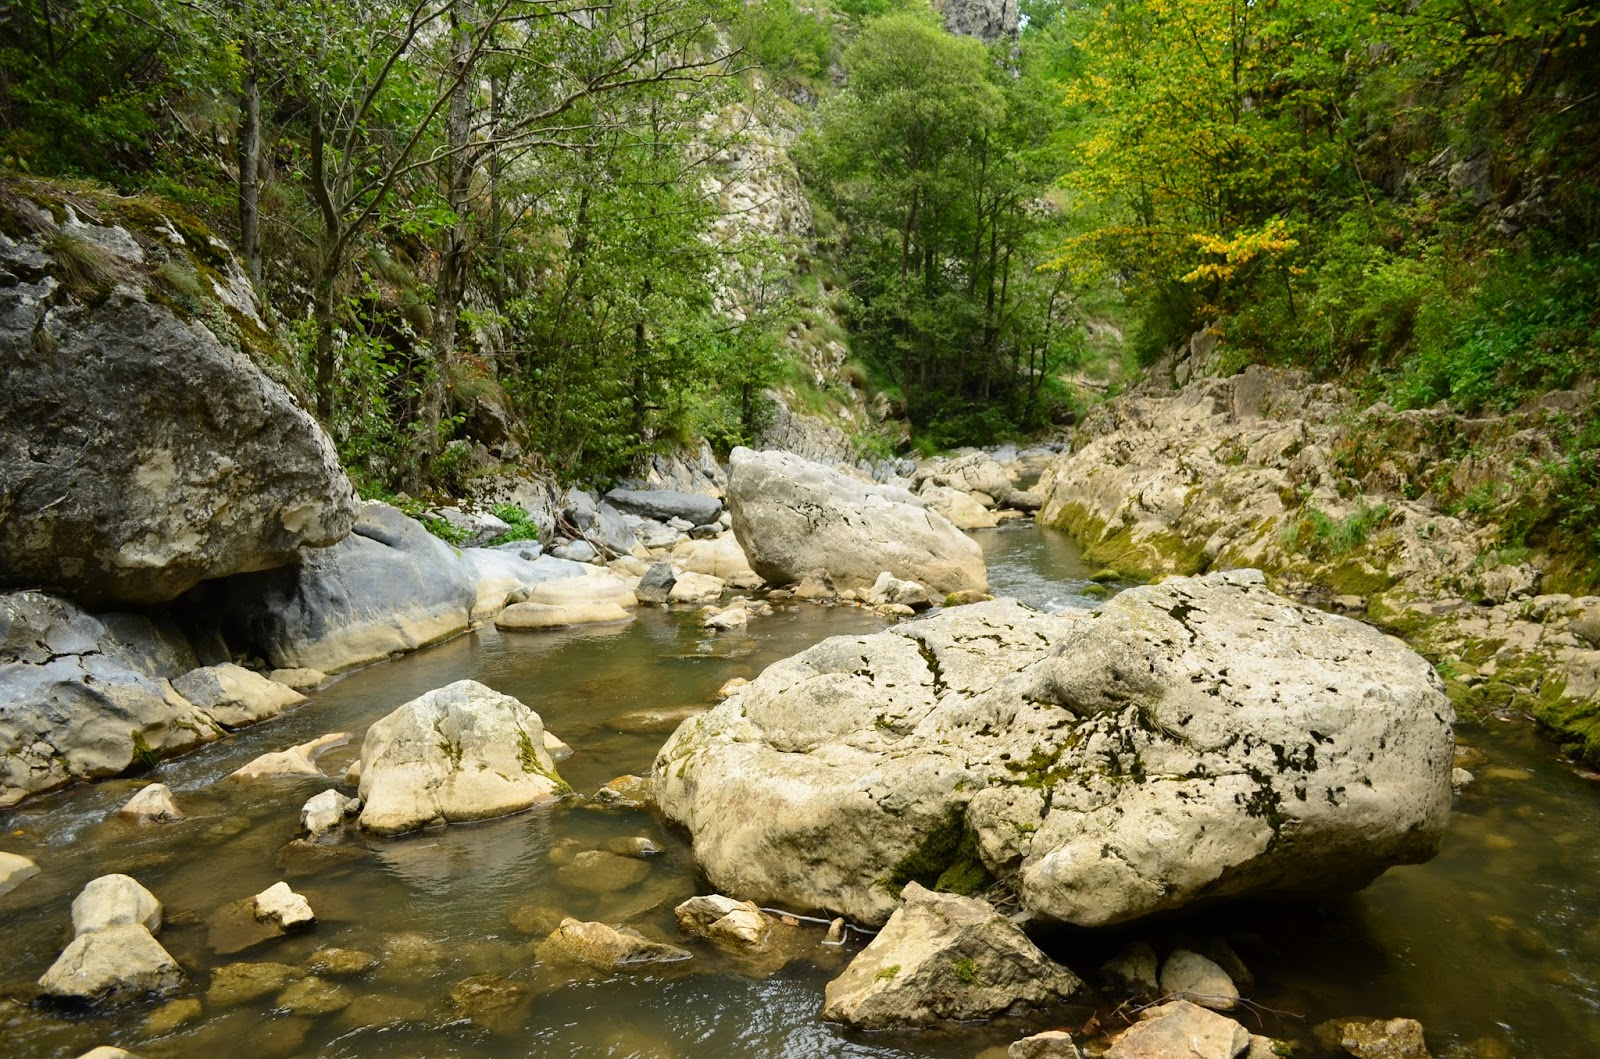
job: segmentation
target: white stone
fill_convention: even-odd
[[[0,851],[0,895],[10,892],[26,880],[40,874],[40,870],[34,861],[21,855]]]
[[[153,993],[166,993],[182,984],[183,974],[178,964],[143,925],[134,924],[114,926],[82,934],[75,938],[39,980],[39,987],[44,995],[92,1002],[132,1000]]]
[[[286,932],[314,924],[317,919],[305,896],[292,891],[286,882],[280,881],[253,897],[254,913],[257,920],[274,924]]]
[[[329,733],[309,742],[259,756],[231,774],[229,778],[248,779],[323,775],[316,763],[317,758],[328,749],[345,744],[351,739],[350,733]]]
[[[553,800],[568,791],[544,745],[544,729],[539,716],[516,699],[468,679],[421,695],[373,724],[362,743],[359,793],[363,801],[361,827],[382,834],[397,834],[436,823],[477,820],[501,816]]]
[[[675,916],[681,930],[717,941],[742,946],[760,946],[771,932],[771,921],[754,903],[737,901],[721,895],[700,895],[675,906]]]
[[[500,613],[495,620],[497,628],[515,630],[541,630],[581,625],[626,623],[633,620],[635,615],[612,601],[588,602],[561,605],[531,602],[513,604]]]
[[[725,583],[722,579],[709,575],[686,571],[678,576],[668,594],[668,601],[674,603],[715,603],[720,599],[726,587]]]
[[[1171,1059],[1176,1055],[1187,1059],[1234,1059],[1250,1045],[1250,1034],[1243,1026],[1231,1019],[1184,1001],[1177,1001],[1141,1012],[1141,1021],[1122,1033],[1105,1054],[1106,1059]]]
[[[342,827],[345,817],[359,810],[359,801],[347,797],[337,790],[329,789],[309,799],[303,806],[301,812],[301,827],[313,837]]]
[[[161,902],[135,879],[123,874],[111,874],[91,880],[73,901],[71,913],[75,936],[119,926],[140,925],[154,933],[161,928],[163,910]]]
[[[142,788],[119,810],[117,815],[143,823],[170,822],[182,819],[184,815],[175,804],[170,790],[165,784],[155,783]]]

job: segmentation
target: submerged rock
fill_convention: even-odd
[[[303,977],[305,972],[286,964],[271,962],[229,964],[217,967],[212,972],[206,1002],[213,1007],[236,1005],[281,992],[287,986]]]
[[[817,568],[825,569],[840,588],[868,588],[885,569],[898,578],[915,580],[942,594],[965,589],[985,590],[987,581],[981,548],[961,531],[904,490],[862,482],[785,452],[756,452],[739,447],[730,458],[728,497],[734,533],[755,571],[770,582],[797,582]]]
[[[283,751],[272,752],[260,756],[230,774],[229,778],[249,779],[324,775],[315,762],[324,751],[346,744],[351,738],[350,733],[329,733],[308,742],[291,747]]]
[[[498,1034],[508,1034],[521,1029],[531,1011],[532,996],[529,987],[497,974],[481,974],[464,979],[451,988],[449,995],[451,1004],[459,1016]]]
[[[243,342],[272,344],[257,312],[255,293],[232,259],[196,245],[178,253],[172,268],[189,268],[182,255],[192,252],[222,280],[195,284],[203,311],[178,313],[167,295],[151,286],[144,253],[124,228],[79,222],[75,216],[55,232],[0,242],[0,270],[13,278],[0,291],[0,492],[8,516],[0,521],[0,585],[50,585],[86,602],[161,603],[175,598],[202,580],[293,563],[300,548],[331,545],[349,532],[357,503],[331,441],[317,422],[249,357]],[[41,250],[51,238],[96,245],[118,280],[104,297],[88,297],[58,279],[54,256]]]
[[[40,874],[40,870],[34,861],[21,855],[0,851],[0,895],[10,892],[26,880]]]
[[[880,932],[825,991],[823,1018],[865,1029],[924,1026],[942,1020],[961,1021],[993,1017],[1019,1004],[1044,1006],[1075,994],[1082,984],[1072,972],[1048,959],[1017,927],[982,900],[932,892],[913,882],[903,892],[903,903]]]
[[[275,999],[274,1006],[294,1015],[319,1016],[334,1013],[348,1006],[354,999],[353,993],[343,987],[314,976],[308,976],[286,987]]]
[[[540,947],[541,958],[562,960],[581,964],[605,972],[624,970],[664,963],[673,963],[692,958],[692,954],[685,949],[648,939],[635,930],[566,918]]]
[[[473,681],[463,680],[420,696],[371,725],[362,745],[359,793],[363,801],[360,826],[380,834],[398,834],[436,823],[468,821],[501,816],[556,799],[569,791],[544,745],[544,729],[539,716],[516,699]]]
[[[163,1036],[200,1019],[205,1011],[200,1000],[191,997],[169,1001],[153,1011],[145,1021],[141,1029],[142,1036],[146,1038]]]
[[[1318,1042],[1330,1049],[1341,1050],[1356,1059],[1429,1059],[1422,1025],[1415,1020],[1402,1018],[1390,1019],[1345,1018],[1332,1020],[1318,1025],[1313,1032]]]
[[[286,882],[280,881],[255,896],[231,903],[214,912],[208,922],[208,943],[214,952],[224,955],[240,952],[257,944],[314,926],[316,917],[308,901],[301,895],[291,890]]]
[[[345,948],[331,947],[317,950],[305,963],[305,969],[309,974],[327,977],[346,977],[364,974],[377,966],[379,961],[376,957],[363,951]]]
[[[868,636],[836,637],[773,666],[708,713],[685,723],[664,746],[652,771],[657,806],[692,835],[695,862],[719,892],[881,924],[894,909],[885,880],[970,888],[998,876],[1015,887],[1024,909],[1046,919],[1088,926],[1126,921],[1207,898],[1266,892],[1311,893],[1361,888],[1390,865],[1424,861],[1435,854],[1449,813],[1452,712],[1432,667],[1398,642],[1354,621],[1296,605],[1266,590],[1252,571],[1172,580],[1126,591],[1093,615],[1043,615],[1006,600],[966,606]]]

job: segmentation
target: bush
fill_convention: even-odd
[[[817,15],[799,10],[792,0],[758,0],[745,9],[744,16],[735,28],[735,40],[752,58],[774,75],[792,80],[811,80],[826,73],[832,56],[833,41],[830,29]]]

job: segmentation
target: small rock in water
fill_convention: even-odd
[[[102,1045],[94,1048],[78,1057],[78,1059],[142,1059],[136,1054],[114,1046]]]
[[[682,722],[707,711],[707,707],[700,704],[690,704],[679,707],[636,710],[615,716],[606,721],[607,728],[626,734],[666,734],[675,731]]]
[[[573,755],[574,751],[571,746],[547,730],[545,730],[543,739],[545,748],[550,755],[553,761],[558,762],[565,760]]]
[[[40,874],[40,870],[34,861],[21,855],[4,852],[0,852],[0,895],[10,892],[26,880]]]
[[[569,864],[562,866],[556,873],[557,880],[568,888],[600,893],[611,893],[632,887],[644,879],[650,870],[648,865],[637,859],[589,849],[576,855]]]
[[[1235,984],[1225,971],[1213,961],[1192,951],[1180,949],[1175,951],[1169,956],[1160,973],[1160,990],[1165,996],[1221,1011],[1232,1010],[1237,1004],[1240,994]]]
[[[523,1028],[531,1011],[531,991],[527,986],[497,974],[481,974],[464,979],[451,988],[448,998],[459,1016],[502,1036],[517,1032]]]
[[[342,827],[346,817],[359,811],[361,803],[356,799],[348,798],[337,790],[329,789],[309,799],[303,806],[301,812],[301,828],[314,838]]]
[[[1327,1021],[1314,1028],[1313,1033],[1319,1043],[1331,1050],[1341,1050],[1357,1059],[1429,1059],[1422,1025],[1415,1020],[1404,1018],[1387,1019],[1345,1018]]]
[[[378,958],[363,951],[345,948],[329,947],[317,951],[305,962],[305,968],[309,974],[326,977],[347,977],[366,973],[378,965]]]
[[[1135,941],[1123,948],[1118,954],[1101,966],[1098,976],[1105,982],[1140,995],[1154,996],[1160,988],[1158,978],[1158,958],[1154,948],[1144,941]]]
[[[141,1033],[143,1037],[156,1037],[163,1036],[199,1019],[203,1013],[203,1007],[201,1001],[195,998],[184,998],[167,1002],[151,1013],[142,1026]]]
[[[632,775],[625,775],[613,779],[599,789],[587,804],[595,808],[608,809],[640,810],[647,807],[651,792],[650,780]]]
[[[286,686],[298,692],[303,692],[317,688],[328,679],[326,674],[319,670],[304,668],[283,668],[271,670],[267,675],[268,679]]]
[[[620,623],[632,620],[633,615],[617,603],[608,600],[586,603],[551,604],[535,602],[516,603],[508,607],[495,618],[495,625],[501,629],[524,630],[554,629],[577,625]]]
[[[1007,1059],[1081,1059],[1081,1054],[1069,1034],[1065,1031],[1055,1030],[1026,1037],[1011,1044],[1006,1052]]]
[[[519,933],[531,936],[545,937],[557,929],[566,917],[561,910],[547,904],[533,903],[518,907],[511,912],[508,918],[510,926]]]
[[[287,987],[275,1000],[275,1006],[293,1015],[318,1016],[337,1012],[350,1004],[354,998],[349,990],[312,975]]]
[[[1238,1022],[1185,1001],[1176,1001],[1148,1009],[1141,1013],[1142,1020],[1118,1036],[1105,1054],[1105,1059],[1170,1059],[1176,1055],[1187,1059],[1234,1059],[1249,1047],[1251,1034]]]
[[[793,590],[793,598],[805,600],[820,600],[836,598],[839,594],[828,572],[822,569],[812,570]]]
[[[637,931],[627,927],[617,928],[594,922],[582,922],[568,917],[540,946],[540,957],[579,963],[601,971],[609,972],[691,959],[692,953],[679,947],[649,940]]]
[[[1472,772],[1464,768],[1454,767],[1451,773],[1451,783],[1453,791],[1458,794],[1475,782],[1475,777]]]
[[[217,910],[209,920],[208,942],[213,951],[221,955],[232,954],[293,931],[309,927],[315,923],[315,916],[305,897],[292,891],[286,882],[281,881],[253,897],[234,902]]]
[[[74,931],[77,936],[118,926],[139,925],[153,933],[161,929],[163,909],[161,902],[137,881],[126,875],[114,874],[100,877],[88,883],[72,903],[71,912]]]
[[[155,783],[143,788],[118,811],[118,817],[142,823],[170,822],[182,819],[184,814],[176,806],[169,788],[165,784]]]
[[[281,880],[254,897],[254,910],[256,918],[261,921],[275,924],[281,931],[288,932],[315,924],[316,917],[306,899],[301,895],[292,891],[286,883]]]
[[[315,763],[318,756],[330,748],[347,743],[351,737],[349,733],[329,733],[309,742],[260,756],[231,774],[230,778],[247,779],[297,776],[322,776],[321,772]]]
[[[280,992],[303,976],[303,972],[293,966],[271,962],[231,963],[212,970],[210,983],[205,1002],[213,1007],[237,1005]]]
[[[715,631],[729,631],[745,627],[748,623],[749,615],[745,609],[740,607],[730,607],[704,619],[702,623],[704,628]]]
[[[643,575],[635,591],[636,598],[642,603],[661,605],[667,603],[677,578],[677,574],[671,564],[666,562],[654,563]]]
[[[651,839],[643,836],[629,836],[609,840],[603,845],[606,851],[620,856],[643,859],[661,854],[663,850],[661,846]]]
[[[675,907],[675,914],[680,930],[718,942],[738,946],[758,946],[765,942],[771,931],[771,921],[753,902],[740,902],[721,895],[705,895],[692,898]]]
[[[718,701],[724,700],[731,696],[737,690],[750,684],[750,679],[742,677],[735,677],[727,681],[718,688],[716,695]]]
[[[833,946],[843,945],[846,939],[847,924],[843,917],[839,917],[832,920],[822,943],[821,944]]]
[[[983,900],[930,891],[912,881],[902,891],[902,904],[875,938],[825,990],[823,1018],[863,1029],[925,1026],[941,1020],[961,1021],[991,1017],[1020,1005],[1049,1005],[1075,993],[1082,984],[1070,970],[1051,961],[1013,924]]]

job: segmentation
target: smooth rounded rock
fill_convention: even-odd
[[[1173,952],[1161,968],[1159,983],[1162,994],[1176,1000],[1183,1000],[1218,1011],[1232,1010],[1238,1004],[1239,992],[1234,982],[1224,970],[1213,961],[1193,951],[1180,949]]]
[[[129,876],[120,873],[98,877],[88,883],[73,901],[71,913],[75,935],[81,936],[87,933],[120,926],[139,925],[153,933],[161,929],[163,910],[162,904],[151,892]]]
[[[142,924],[111,926],[81,934],[74,939],[39,980],[39,989],[46,996],[90,1002],[121,1002],[169,992],[182,984],[184,976],[178,964]]]
[[[171,822],[182,819],[184,815],[174,802],[171,790],[165,784],[155,783],[142,788],[117,812],[119,817],[140,823],[154,823]]]

